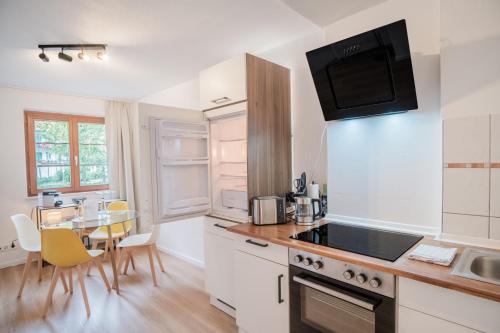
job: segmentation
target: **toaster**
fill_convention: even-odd
[[[253,224],[258,225],[264,225],[279,224],[286,223],[286,211],[285,198],[276,196],[262,196],[253,198],[252,213],[252,220]]]

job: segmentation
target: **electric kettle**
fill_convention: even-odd
[[[310,225],[314,224],[314,220],[321,216],[321,203],[320,199],[315,199],[308,197],[295,197],[295,223],[298,225]]]

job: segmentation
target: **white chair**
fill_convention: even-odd
[[[41,245],[41,239],[40,234],[34,222],[27,216],[23,214],[17,214],[10,217],[16,229],[20,246],[24,250],[28,252],[28,254],[23,271],[20,288],[18,293],[18,297],[21,297],[24,286],[27,279],[29,268],[34,258],[38,259],[38,281],[42,281],[42,268]]]
[[[160,225],[153,225],[153,229],[151,233],[138,234],[129,236],[122,240],[117,246],[121,249],[121,253],[118,266],[118,270],[121,271],[122,266],[125,261],[124,274],[127,274],[128,267],[129,263],[132,259],[132,250],[137,249],[146,249],[149,257],[150,267],[154,285],[157,286],[157,283],[154,265],[153,255],[153,251],[157,259],[162,272],[165,272],[161,259],[156,246],[156,241],[158,237],[160,230]]]

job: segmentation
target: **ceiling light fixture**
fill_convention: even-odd
[[[58,53],[58,58],[65,61],[70,62],[72,62],[73,58],[71,56],[64,53],[64,48],[61,48],[61,52]]]
[[[49,62],[49,60],[48,56],[44,53],[44,49],[42,49],[42,53],[39,54],[39,58],[44,62]]]
[[[89,61],[90,59],[89,55],[86,52],[85,54],[83,49],[82,48],[81,52],[78,53],[78,58],[81,60],[85,61]]]
[[[58,54],[58,58],[64,61],[72,62],[73,58],[72,56],[66,53],[69,50],[76,50],[80,51],[77,55],[79,59],[85,61],[89,61],[90,57],[88,53],[89,50],[98,52],[96,53],[97,59],[104,60],[108,60],[108,56],[106,50],[107,44],[41,44],[37,46],[43,51],[39,55],[40,59],[45,62],[49,62],[49,58],[45,53],[45,49],[60,49],[60,52]]]
[[[97,58],[103,61],[105,61],[109,60],[109,55],[108,57],[107,53],[103,52],[97,52]]]

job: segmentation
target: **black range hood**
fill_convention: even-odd
[[[307,58],[325,120],[332,120],[364,117],[391,113],[404,112],[418,108],[412,66],[405,20],[401,20],[378,28],[334,43],[305,53]]]

